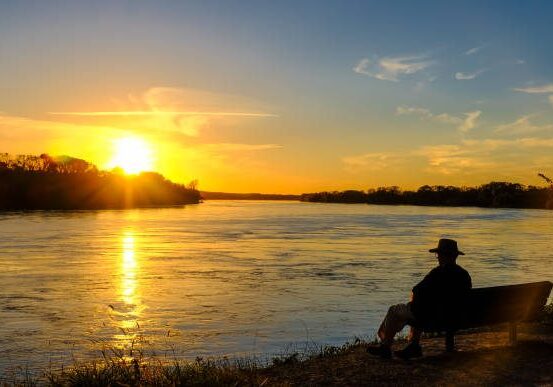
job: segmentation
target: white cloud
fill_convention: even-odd
[[[117,109],[106,111],[50,112],[51,115],[71,117],[87,117],[95,122],[108,119],[112,125],[120,125],[137,129],[144,129],[179,133],[186,136],[193,137],[199,136],[202,128],[213,122],[219,123],[245,119],[267,118],[278,117],[270,113],[266,113],[264,107],[257,102],[241,96],[216,93],[195,89],[187,89],[171,87],[153,87],[138,95],[129,95],[127,99],[121,100],[114,100]]]
[[[433,116],[433,120],[439,122],[447,124],[452,124],[457,125],[461,123],[462,119],[458,117],[456,117],[446,113],[443,113]]]
[[[511,140],[495,139],[473,140],[464,140],[457,144],[449,144],[430,146],[424,146],[413,152],[413,154],[426,158],[429,172],[447,175],[471,175],[493,171],[495,175],[506,175],[509,179],[515,172],[525,175],[535,166],[539,164],[538,160],[539,156],[534,152],[529,152],[528,149],[536,150],[540,148],[546,150],[553,148],[553,138],[544,138],[527,137]]]
[[[477,53],[482,50],[485,46],[486,45],[481,45],[479,46],[478,46],[471,48],[463,53],[465,54],[463,55],[473,55]]]
[[[553,83],[548,83],[550,84],[546,84],[539,86],[533,86],[521,88],[516,88],[513,90],[517,91],[532,94],[549,94],[548,99],[549,103],[553,106]]]
[[[373,77],[377,79],[397,82],[402,76],[411,75],[423,70],[435,63],[424,56],[419,56],[386,57],[370,61],[368,58],[361,59],[353,69],[354,72]]]
[[[428,109],[416,107],[408,106],[397,106],[395,114],[398,115],[415,115],[419,116],[423,118],[431,119],[434,115]]]
[[[472,73],[470,73],[456,72],[454,76],[456,80],[471,80],[476,78],[486,70],[482,69]]]
[[[495,129],[495,133],[514,134],[525,134],[553,130],[553,124],[541,125],[536,125],[530,122],[531,115],[527,115],[519,118],[511,123],[500,125]]]
[[[80,116],[99,117],[136,116],[193,116],[216,117],[277,117],[277,115],[265,113],[234,112],[203,111],[145,111],[133,110],[131,111],[100,111],[78,112],[49,112],[48,114],[53,115]]]
[[[497,139],[471,140],[464,140],[462,144],[471,147],[475,147],[480,150],[496,150],[500,148],[507,148],[509,147],[522,149],[535,148],[553,148],[553,138],[524,137],[511,140]]]
[[[536,86],[521,88],[516,88],[513,90],[517,91],[532,94],[536,94],[553,93],[553,83],[549,83],[551,84],[547,84],[540,86]]]
[[[353,69],[353,71],[359,74],[370,75],[372,75],[368,72],[371,62],[368,58],[362,58]]]
[[[416,154],[425,157],[428,163],[428,170],[432,172],[446,175],[466,173],[474,172],[475,169],[485,169],[494,167],[495,163],[487,159],[478,153],[463,145],[443,144],[445,145],[427,146],[422,147],[414,153]]]
[[[429,110],[424,108],[404,106],[400,106],[396,108],[396,115],[413,115],[418,116],[422,119],[448,124],[457,125],[457,129],[461,132],[465,133],[477,126],[477,120],[481,114],[481,111],[475,111],[464,113],[464,117],[459,117],[448,114],[449,113],[434,114]]]
[[[449,176],[455,179],[462,177],[473,180],[477,175],[486,179],[495,178],[512,179],[516,177],[527,179],[531,171],[552,163],[553,138],[522,137],[514,139],[484,139],[480,140],[468,139],[461,140],[459,143],[421,146],[410,151],[398,152],[373,152],[341,158],[345,168],[350,173],[388,171],[393,170],[412,171],[415,166],[421,165],[423,171],[433,175]]]
[[[234,152],[255,151],[270,150],[277,149],[281,149],[283,145],[273,144],[252,144],[230,143],[214,143],[210,144],[205,144],[201,146],[207,150],[223,152]]]
[[[462,133],[466,133],[476,127],[478,118],[480,117],[481,113],[481,111],[477,110],[479,111],[475,111],[464,113],[465,117],[465,118],[461,125],[459,125],[457,129]]]
[[[399,159],[398,155],[393,153],[376,152],[372,153],[367,153],[359,155],[349,156],[342,158],[342,163],[344,164],[346,171],[353,173],[361,171],[375,171],[387,169],[396,163]]]

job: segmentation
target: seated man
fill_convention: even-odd
[[[372,346],[368,348],[368,353],[385,358],[391,358],[391,347],[395,335],[406,325],[411,325],[408,345],[402,350],[395,352],[396,356],[406,359],[422,356],[422,350],[419,342],[422,331],[416,327],[421,326],[428,321],[444,321],[462,313],[463,300],[472,286],[470,274],[456,263],[457,256],[465,254],[458,250],[456,241],[449,239],[440,239],[438,247],[428,251],[436,253],[439,265],[428,273],[424,279],[412,289],[412,299],[410,303],[391,306],[378,331],[378,336],[381,341],[380,346]]]

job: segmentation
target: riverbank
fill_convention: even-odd
[[[345,386],[368,385],[552,385],[553,380],[553,326],[550,321],[540,324],[526,324],[521,327],[518,344],[512,347],[508,343],[508,335],[503,326],[493,330],[466,333],[457,335],[457,351],[453,353],[444,353],[444,337],[425,338],[423,342],[425,357],[407,362],[399,359],[383,360],[366,354],[367,342],[358,342],[338,347],[328,347],[303,358],[295,353],[273,359],[271,364],[261,367],[251,360],[197,359],[193,362],[165,363],[155,358],[144,358],[139,350],[119,357],[105,355],[101,362],[81,364],[62,370],[47,372],[39,379],[26,376],[22,373],[4,378],[3,384],[32,385],[36,384],[59,385],[232,385],[266,386],[327,385]],[[397,342],[398,348],[405,343]]]
[[[128,174],[119,168],[109,171],[102,171],[87,161],[70,157],[52,157],[46,154],[38,156],[28,155],[13,156],[0,153],[0,211],[53,210],[82,210],[123,209],[149,207],[181,206],[187,204],[197,204],[201,202],[201,195],[196,188],[197,182],[193,181],[187,186],[169,181],[159,173],[151,172],[143,172],[136,174]]]
[[[435,186],[423,185],[415,191],[403,190],[396,186],[388,187],[382,187],[365,191],[358,190],[306,193],[301,195],[300,200],[305,202],[374,204],[461,207],[507,208],[542,209],[553,209],[553,186],[550,179],[540,174],[548,183],[549,187],[526,186],[518,183],[504,182],[492,182],[475,187]]]

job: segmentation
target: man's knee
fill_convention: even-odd
[[[397,304],[389,307],[387,315],[388,318],[392,318],[396,321],[400,321],[404,324],[413,319],[413,316],[411,312],[409,304]]]
[[[403,304],[397,304],[389,307],[388,312],[390,314],[397,315],[401,313],[402,309],[404,309],[405,305]]]

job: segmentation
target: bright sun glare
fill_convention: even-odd
[[[143,139],[132,137],[126,137],[114,141],[114,155],[110,164],[114,167],[121,167],[126,174],[136,174],[145,171],[152,170],[152,153],[148,144]]]

